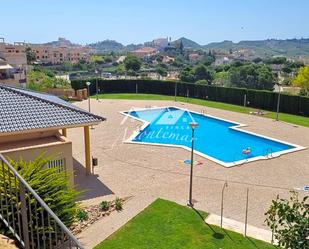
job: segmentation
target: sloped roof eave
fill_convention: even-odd
[[[7,136],[21,134],[39,132],[48,131],[65,129],[78,128],[88,126],[95,126],[100,124],[102,122],[100,121],[96,122],[85,123],[76,125],[69,125],[50,127],[42,128],[22,130],[18,131],[2,132],[0,133],[0,137],[3,136]],[[106,120],[105,118],[104,121]]]

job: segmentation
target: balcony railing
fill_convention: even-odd
[[[30,249],[74,248],[78,248],[83,249],[83,247],[77,239],[40,197],[31,187],[19,174],[15,168],[0,154],[0,219],[12,233],[19,242],[23,248]]]

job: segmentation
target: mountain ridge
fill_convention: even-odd
[[[285,56],[289,57],[304,56],[309,56],[309,38],[293,39],[276,39],[254,40],[245,40],[237,42],[226,40],[219,42],[214,42],[204,45],[198,43],[185,37],[181,37],[173,41],[170,43],[174,44],[182,42],[185,49],[200,50],[220,50],[225,52],[241,50],[243,49],[248,50],[253,54],[260,57],[273,56]],[[88,46],[98,51],[103,52],[107,52],[111,51],[120,52],[131,51],[142,47],[146,45],[140,44],[134,44],[124,45],[114,40],[108,40],[99,41],[94,43],[88,44]],[[60,42],[74,45],[68,40],[63,39],[54,42],[46,43],[47,44],[56,44]]]

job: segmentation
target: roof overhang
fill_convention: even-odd
[[[51,127],[34,129],[23,130],[19,131],[9,132],[4,132],[0,133],[0,138],[5,136],[9,136],[29,133],[42,132],[56,130],[67,129],[84,127],[89,126],[94,126],[99,124],[103,121],[107,121],[105,117],[104,120],[96,122],[85,123],[74,125],[68,125]]]
[[[13,67],[11,65],[7,64],[5,65],[0,65],[0,70],[8,69],[12,69]]]

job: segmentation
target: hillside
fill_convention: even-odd
[[[178,43],[182,42],[184,47],[184,48],[189,49],[202,49],[203,47],[199,44],[191,40],[184,37],[183,37],[179,38],[180,39],[174,41],[173,43]]]
[[[113,40],[103,40],[105,41],[100,41],[96,43],[89,44],[89,48],[90,47],[97,50],[102,52],[111,51],[119,51],[124,49],[124,45],[120,43]]]
[[[267,39],[269,40],[251,41],[241,41],[237,43],[233,43],[232,41],[226,41],[208,44],[203,47],[207,50],[211,49],[229,51],[230,49],[234,50],[245,49],[249,49],[253,51],[257,56],[263,56],[282,55],[290,57],[304,55],[309,55],[309,39],[289,39],[285,40]]]

